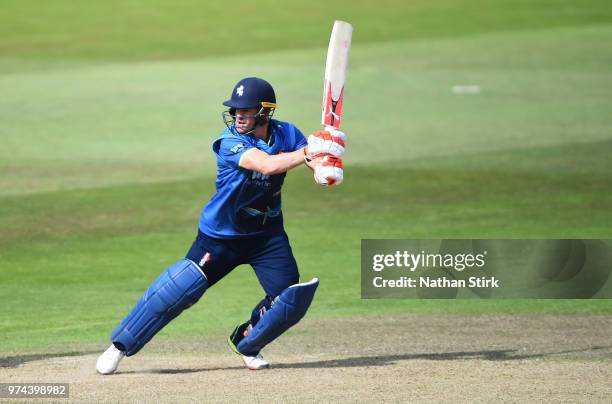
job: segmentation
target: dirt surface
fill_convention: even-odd
[[[176,341],[164,337],[154,340],[136,356],[125,359],[115,375],[99,376],[94,369],[97,356],[106,346],[81,346],[62,352],[0,358],[0,382],[70,382],[70,401],[81,402],[103,401],[114,402],[324,402],[332,401],[371,402],[425,401],[482,402],[501,401],[610,402],[612,395],[612,316],[568,316],[534,315],[474,316],[406,315],[345,320],[305,320],[263,352],[274,368],[268,370],[250,371],[242,368],[239,358],[228,350],[223,337],[206,337]]]

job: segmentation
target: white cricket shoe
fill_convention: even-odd
[[[244,355],[238,351],[237,346],[242,338],[246,337],[252,328],[251,324],[249,322],[245,322],[245,323],[238,325],[234,330],[228,339],[228,344],[231,350],[235,353],[241,357],[244,363],[245,367],[251,370],[258,370],[267,368],[271,368],[269,362],[263,358],[263,356],[259,353],[255,356],[250,356]]]
[[[96,368],[97,372],[104,375],[112,374],[116,371],[121,360],[125,356],[125,352],[118,349],[112,344],[104,353],[102,353],[99,357],[97,361]]]
[[[253,370],[258,370],[266,368],[270,368],[270,363],[260,354],[255,356],[251,356],[241,355],[241,356],[246,368]]]

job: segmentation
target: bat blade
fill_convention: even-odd
[[[335,21],[330,39],[327,56],[325,74],[323,93],[322,118],[322,125],[332,127],[339,128],[341,123],[345,81],[348,62],[348,57],[351,45],[353,28],[351,24],[343,21]]]

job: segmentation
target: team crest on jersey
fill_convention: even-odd
[[[231,148],[230,151],[231,152],[234,154],[238,153],[246,147],[245,144],[241,143],[240,143]]]
[[[244,86],[242,85],[240,86],[236,89],[236,91],[237,95],[241,97],[242,95],[243,97],[244,90]]]

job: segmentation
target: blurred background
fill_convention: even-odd
[[[308,170],[300,167],[287,177],[284,194],[285,222],[303,277],[320,276],[322,284],[311,313],[314,318],[362,316],[407,312],[612,312],[610,301],[362,301],[359,294],[359,248],[361,238],[609,238],[612,221],[612,51],[612,6],[608,0],[559,0],[309,1],[235,1],[230,4],[189,0],[161,1],[0,0],[0,348],[3,352],[36,350],[56,344],[102,342],[158,273],[184,255],[195,235],[199,210],[214,192],[215,164],[210,144],[223,128],[221,102],[228,98],[235,82],[246,76],[260,76],[274,84],[279,105],[275,117],[295,123],[306,134],[319,128],[325,54],[333,21],[338,18],[354,24],[342,128],[348,135],[344,185],[330,190],[316,186]],[[239,268],[161,334],[170,337],[229,332],[263,295],[250,269]]]

